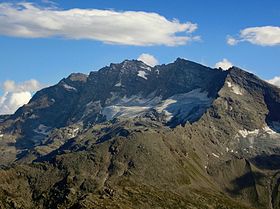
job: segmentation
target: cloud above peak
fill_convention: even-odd
[[[23,105],[28,103],[31,98],[33,93],[45,87],[46,86],[42,84],[36,80],[32,79],[31,80],[25,81],[21,83],[16,83],[16,82],[12,80],[8,80],[4,82],[1,86],[2,91],[4,92],[2,96],[0,96],[0,115],[5,114],[10,114],[14,113],[17,109]]]
[[[121,11],[90,9],[77,9],[61,10],[54,7],[49,7],[45,8],[39,7],[27,2],[14,4],[8,3],[0,3],[0,35],[29,38],[36,38],[57,37],[69,39],[86,39],[100,41],[111,44],[131,45],[140,46],[164,45],[169,46],[174,46],[183,45],[191,41],[199,40],[199,37],[190,35],[197,29],[197,24],[189,22],[181,23],[177,19],[169,20],[156,13],[151,13],[140,11]]]
[[[7,80],[2,84],[2,88],[4,92],[17,92],[28,91],[32,92],[37,91],[44,87],[46,87],[38,81],[34,79],[30,79],[32,80],[28,80],[21,83],[16,83],[15,81],[11,80]]]
[[[230,45],[235,45],[241,42],[248,42],[252,44],[263,46],[273,46],[280,45],[280,27],[274,26],[265,26],[261,27],[252,27],[246,28],[240,31],[239,35],[235,38],[236,37],[228,36],[227,39],[227,43]]]
[[[269,80],[268,81],[268,82],[274,85],[279,87],[280,89],[280,76],[277,76]]]
[[[218,62],[215,64],[215,68],[221,68],[223,70],[227,70],[233,66],[233,65],[230,61],[225,58],[223,60]]]
[[[152,67],[154,67],[154,66],[159,64],[158,60],[152,55],[150,54],[144,53],[140,55],[137,60],[141,61],[148,65]]]

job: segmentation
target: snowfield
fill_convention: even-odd
[[[178,94],[164,100],[160,97],[155,97],[146,99],[139,96],[135,96],[128,98],[125,97],[120,100],[114,104],[106,107],[102,109],[102,114],[105,115],[107,120],[110,120],[117,117],[135,117],[140,116],[145,113],[151,110],[155,110],[159,113],[164,114],[167,122],[175,118],[180,121],[187,120],[191,121],[196,119],[200,117],[211,104],[214,99],[207,96],[207,92],[201,92],[200,88],[183,94]]]

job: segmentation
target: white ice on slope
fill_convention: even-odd
[[[228,87],[231,88],[232,86],[231,82],[228,81],[226,82]]]
[[[164,100],[160,105],[155,108],[159,113],[164,112],[167,116],[167,121],[171,120],[175,115],[179,118],[177,119],[183,120],[187,118],[193,118],[197,117],[203,113],[208,106],[212,103],[213,99],[208,97],[208,93],[206,92],[201,92],[201,89],[195,89],[195,90],[182,94],[178,94],[173,96],[168,99]],[[192,114],[192,112],[194,108],[199,108],[197,109]]]
[[[141,68],[146,70],[151,71],[151,67],[147,66],[141,66]]]
[[[249,131],[245,129],[243,130],[239,130],[238,133],[244,138],[245,138],[249,135],[258,135],[259,133],[259,129],[256,129],[252,131]]]
[[[42,124],[41,124],[37,127],[38,128],[34,130],[34,132],[40,134],[44,135],[48,135],[50,132],[51,128],[46,126]]]
[[[138,96],[133,96],[128,98],[126,97],[123,98],[117,102],[116,103],[116,104],[105,107],[102,111],[102,114],[105,115],[107,120],[110,120],[117,117],[135,117],[139,115],[140,115],[154,106],[161,101],[159,97],[145,99]]]
[[[142,70],[138,71],[137,77],[138,76],[146,80],[147,80],[147,76],[146,78],[147,73],[145,71]]]
[[[80,128],[76,128],[70,127],[68,129],[68,133],[69,137],[73,138],[77,136],[79,129]]]
[[[123,85],[121,84],[123,83],[119,82],[118,83],[114,85],[117,87],[119,87]]]
[[[244,138],[251,136],[257,136],[261,134],[276,135],[280,135],[280,134],[273,130],[266,124],[264,124],[264,126],[260,129],[256,129],[252,131],[246,130],[248,129],[239,130],[238,133],[239,134]]]
[[[213,156],[217,158],[219,158],[219,155],[218,155],[214,153],[212,153]]]
[[[69,90],[72,91],[70,90],[77,91],[77,89],[69,85],[64,83],[63,86],[66,90]]]
[[[191,118],[192,119],[197,117],[204,112],[206,108],[210,105],[213,100],[207,96],[207,92],[202,92],[199,88],[184,94],[178,94],[164,100],[160,97],[153,97],[146,99],[139,96],[133,96],[129,98],[125,97],[113,104],[102,109],[102,114],[105,115],[107,120],[117,117],[135,117],[140,115],[152,109],[156,111],[165,115],[167,121],[171,120],[175,115],[179,120],[183,120],[187,118]],[[194,107],[197,110],[193,111]]]
[[[277,132],[276,132],[270,128],[270,127],[266,125],[266,126],[263,127],[263,129],[265,132],[266,133],[272,135],[277,134]]]
[[[167,121],[171,120],[173,116],[173,114],[166,109],[171,105],[175,103],[177,103],[177,99],[176,101],[173,97],[173,99],[167,99],[163,101],[160,105],[155,108],[157,111],[157,112],[161,113],[163,112],[165,114],[166,118]]]
[[[243,95],[241,87],[239,87],[239,86],[228,81],[226,82],[228,87],[231,88],[232,92],[238,95]]]
[[[104,108],[102,112],[106,117],[107,120],[110,120],[117,117],[135,117],[149,109],[149,107],[133,106],[132,107],[118,106],[113,105],[113,106],[108,107]]]

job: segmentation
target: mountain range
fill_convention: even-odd
[[[152,67],[138,60],[126,60],[118,64],[112,64],[89,74],[74,73],[63,79],[56,85],[38,91],[27,104],[19,108],[14,114],[0,116],[0,208],[36,208],[40,209],[51,208],[149,208],[228,209],[280,209],[280,89],[264,81],[253,74],[236,67],[226,70],[210,68],[194,62],[178,58],[174,63]]]

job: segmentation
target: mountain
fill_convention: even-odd
[[[1,149],[0,190],[0,208],[161,208],[213,208],[217,209],[232,208],[247,208],[280,209],[280,89],[241,69],[233,67],[226,71],[211,68],[186,60],[178,58],[174,63],[151,67],[138,60],[127,60],[118,64],[112,64],[88,75],[77,73],[72,74],[55,85],[44,89],[36,93],[28,104],[18,109],[14,115],[0,116],[0,145]]]

